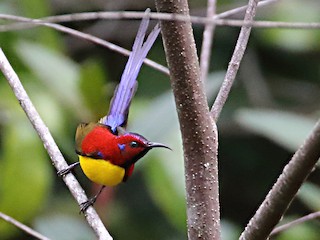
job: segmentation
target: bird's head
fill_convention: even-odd
[[[126,167],[133,164],[146,154],[147,152],[153,148],[166,148],[171,150],[169,147],[163,144],[149,141],[145,138],[138,134],[129,132],[122,135],[118,135],[117,142],[123,161],[122,167]]]

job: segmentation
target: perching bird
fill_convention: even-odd
[[[105,186],[114,186],[127,180],[131,175],[134,168],[134,164],[150,150],[156,147],[170,148],[162,144],[151,142],[139,134],[128,132],[125,129],[127,122],[130,104],[137,87],[137,77],[143,62],[147,54],[157,37],[160,31],[159,23],[157,24],[144,42],[145,37],[149,22],[149,18],[145,16],[140,25],[132,50],[118,86],[111,101],[110,106],[109,113],[97,123],[88,123],[79,125],[76,132],[76,152],[79,157],[79,161],[71,165],[66,169],[59,172],[59,175],[64,175],[80,163],[80,165],[85,175],[92,181],[102,185],[101,189],[94,197],[85,202],[80,206],[83,213],[89,206],[93,204],[100,193]],[[151,11],[147,8],[146,13]]]

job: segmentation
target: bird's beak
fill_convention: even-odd
[[[173,150],[171,148],[161,143],[152,142],[148,142],[147,144],[148,148],[151,148],[149,149],[154,148],[166,148],[170,150]]]

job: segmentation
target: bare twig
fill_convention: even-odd
[[[319,211],[307,215],[292,221],[277,227],[273,229],[270,235],[271,236],[273,236],[280,233],[281,232],[288,230],[290,228],[302,223],[319,218],[320,218],[320,211]]]
[[[306,30],[315,29],[319,29],[320,27],[320,23],[318,22],[312,22],[308,23],[304,22],[286,22],[266,21],[248,21],[234,20],[222,19],[220,20],[215,20],[217,21],[216,25],[223,26],[242,27],[242,26],[258,28],[277,28],[294,29],[292,30],[299,29]]]
[[[240,240],[261,240],[267,238],[274,227],[279,221],[299,189],[316,164],[320,156],[320,120],[319,120],[311,133],[300,148],[296,152],[290,161],[285,167],[282,173],[251,220],[249,222],[245,230],[241,235]]]
[[[224,105],[228,97],[230,91],[233,84],[240,65],[242,59],[247,46],[247,45],[251,31],[251,26],[242,26],[236,45],[235,49],[228,67],[227,72],[225,78],[213,105],[211,112],[214,120],[217,121]],[[249,0],[248,5],[244,19],[246,21],[253,21],[256,12],[257,4],[258,0]]]
[[[206,24],[205,27],[203,34],[203,38],[201,50],[200,60],[201,78],[203,82],[205,82],[208,74],[211,54],[211,49],[213,40],[215,25],[213,24]],[[207,16],[208,18],[212,18],[215,14],[216,10],[216,0],[208,0],[207,12]]]
[[[247,5],[240,7],[226,11],[222,13],[216,15],[217,17],[221,19],[221,18],[225,18],[233,16],[233,15],[241,13],[246,11],[247,7]],[[280,0],[266,0],[262,1],[259,1],[258,6],[260,8],[279,1]]]
[[[10,223],[22,230],[28,234],[38,239],[43,240],[50,240],[50,239],[36,231],[20,222],[13,218],[1,212],[0,213],[0,218],[1,218],[9,223]]]
[[[42,120],[32,103],[18,77],[8,61],[1,48],[0,51],[0,69],[7,80],[13,91],[16,97],[43,143],[51,159],[53,164],[58,171],[64,169],[68,166],[59,149],[51,135],[47,127]],[[85,216],[89,224],[99,238],[100,239],[104,239],[111,240],[112,238],[107,231],[93,207],[89,207],[85,215]],[[63,179],[65,183],[76,200],[80,204],[88,200],[83,190],[73,174],[67,174]]]
[[[136,11],[124,12],[126,11],[116,12],[109,11],[107,12],[89,12],[68,14],[55,16],[51,16],[39,19],[33,19],[33,22],[29,22],[26,21],[23,23],[16,23],[5,25],[0,26],[0,31],[9,31],[35,27],[34,22],[51,23],[71,22],[76,21],[84,21],[102,19],[142,19],[144,15],[144,12],[134,12]],[[222,18],[226,18],[238,13],[240,13],[246,10],[247,6],[244,6],[226,11],[219,14],[214,15],[211,17],[186,16],[182,14],[160,13],[148,13],[150,19],[160,20],[164,20],[168,21],[170,20],[185,21],[191,22],[195,24],[213,24],[223,26],[229,26],[240,27],[244,25],[249,26],[256,26],[253,24],[257,24],[256,28],[257,27],[272,27],[267,24],[274,22],[256,22],[258,23],[246,22],[245,23],[241,20],[232,20],[228,19],[222,20]],[[261,7],[266,6],[280,0],[267,0],[263,1],[260,1],[257,6]],[[15,15],[4,14],[0,14],[0,19],[16,20],[12,19]],[[309,23],[300,23],[304,25],[301,26],[299,22],[297,28],[302,27]],[[286,24],[291,24],[289,23],[283,23],[283,25],[279,27],[290,27]]]
[[[151,19],[170,21],[168,20],[187,21],[196,24],[200,24],[204,25],[209,24],[214,24],[220,26],[242,27],[243,26],[259,28],[278,28],[301,29],[320,29],[320,22],[314,22],[309,23],[303,22],[285,22],[263,21],[247,21],[228,19],[223,19],[231,16],[235,14],[240,13],[248,7],[246,5],[241,7],[226,11],[215,15],[211,18],[206,17],[190,16],[187,17],[181,14],[159,13],[148,13]],[[57,23],[61,22],[84,21],[102,19],[140,19],[144,16],[144,12],[94,12],[76,13],[56,16],[52,16],[39,19],[31,19],[5,14],[0,14],[0,19],[3,19],[19,21],[23,21],[23,23],[15,23],[4,25],[0,25],[0,31],[10,31],[30,28],[41,25],[40,23]],[[258,3],[259,8],[265,6],[280,0],[265,0]]]
[[[320,22],[292,22],[270,21],[252,21],[244,20],[222,19],[218,16],[229,15],[234,11],[228,11],[223,13],[215,15],[212,19],[205,17],[191,16],[189,18],[180,14],[158,13],[149,13],[152,19],[167,21],[172,21],[172,20],[184,22],[190,22],[201,25],[212,24],[219,26],[242,27],[242,26],[260,28],[274,28],[297,29],[307,30],[320,28]],[[0,14],[0,19],[19,21],[24,23],[13,23],[5,25],[0,25],[0,32],[19,30],[31,28],[47,24],[55,22],[84,21],[98,19],[139,19],[144,15],[139,12],[95,12],[93,13],[77,13],[68,15],[64,15],[48,17],[49,20],[52,19],[52,22],[45,19],[48,18],[38,19],[33,19],[7,14]],[[26,20],[17,20],[21,18]],[[127,14],[120,14],[125,13]]]
[[[44,22],[40,20],[16,16],[12,15],[0,14],[0,19],[4,19],[24,22],[35,25],[44,26],[72,35],[76,37],[84,39],[91,42],[105,47],[113,51],[118,52],[128,57],[130,53],[131,52],[121,47],[109,42],[99,38],[70,28],[57,24]],[[157,70],[166,74],[167,75],[169,75],[169,70],[165,67],[151,60],[145,58],[144,63]],[[1,26],[4,27],[6,26]]]
[[[161,21],[161,27],[167,61],[169,66],[171,83],[174,94],[179,119],[183,142],[185,166],[185,175],[187,199],[188,239],[209,239],[216,240],[220,239],[220,217],[218,185],[217,150],[217,129],[210,115],[205,94],[204,86],[200,78],[200,69],[194,40],[192,32],[191,22]],[[156,7],[159,12],[181,13],[188,17],[189,11],[187,0],[174,1],[156,0]]]

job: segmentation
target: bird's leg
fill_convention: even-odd
[[[88,207],[93,205],[96,201],[97,198],[100,194],[104,188],[106,186],[102,186],[97,194],[91,198],[87,201],[80,204],[80,213],[84,213],[87,209]]]
[[[79,165],[80,162],[76,162],[72,164],[68,166],[68,167],[57,172],[58,176],[63,176],[69,173],[70,173],[70,171],[78,165]]]

